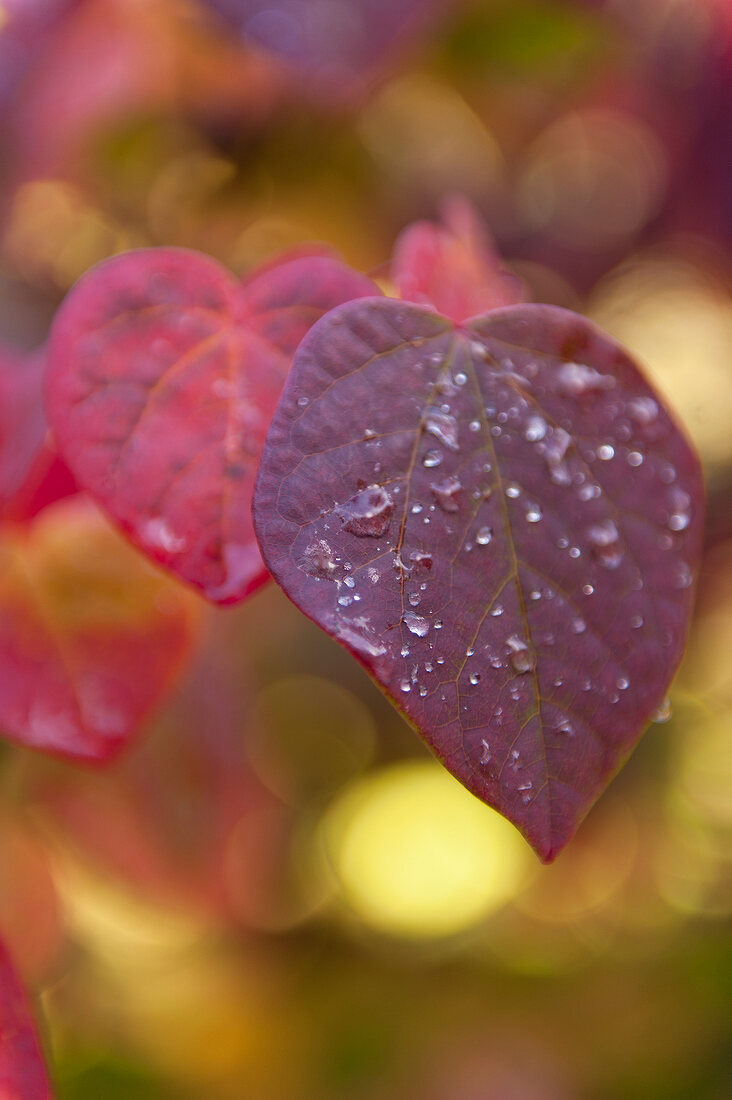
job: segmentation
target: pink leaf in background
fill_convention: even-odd
[[[212,259],[184,250],[158,249],[127,253],[97,266],[73,289],[55,320],[49,349],[48,412],[61,452],[81,484],[99,501],[138,547],[218,603],[236,603],[267,579],[251,526],[251,494],[260,448],[295,349],[310,325],[331,307],[349,299],[378,292],[369,280],[327,256],[304,256],[271,265],[242,285]]]
[[[430,305],[457,323],[500,306],[516,304],[521,296],[518,281],[503,270],[490,242],[487,231],[476,212],[466,200],[456,197],[444,204],[443,225],[425,221],[412,224],[404,230],[396,242],[392,262],[392,278],[401,298],[420,304]]]
[[[175,682],[192,645],[198,616],[189,593],[144,562],[87,501],[69,500],[47,509],[25,530],[9,526],[0,542],[0,731],[23,745],[90,761],[110,759],[128,741]]]

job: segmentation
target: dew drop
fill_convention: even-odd
[[[603,461],[609,461],[614,457],[615,453],[614,446],[607,444],[601,444],[597,450],[597,457]]]
[[[616,685],[619,690],[627,690],[629,686],[629,682],[627,678],[622,677],[617,679]]]
[[[337,601],[340,606],[345,607],[350,606],[353,602],[353,596],[345,593],[339,596]]]
[[[335,580],[336,565],[332,549],[327,541],[321,539],[315,541],[307,546],[299,563],[299,568],[309,575],[321,579]]]
[[[490,612],[491,616],[496,617],[500,617],[503,613],[503,607],[501,604],[497,604]]]
[[[420,604],[421,600],[421,596],[416,592],[409,593],[408,600],[412,607],[416,607]]]
[[[423,698],[427,696],[428,690],[425,686],[420,686],[419,691],[419,695]]]
[[[614,376],[602,374],[590,366],[573,362],[566,362],[558,369],[557,376],[560,388],[565,394],[572,396],[579,396],[585,393],[593,391],[607,390],[615,387],[616,382]]]
[[[463,372],[457,372],[454,376],[454,380],[457,386],[464,386],[467,382],[467,375]]]
[[[431,483],[430,488],[433,495],[439,506],[447,513],[454,513],[458,511],[460,506],[459,495],[462,489],[462,485],[459,479],[454,476],[449,476],[438,482]]]
[[[582,590],[584,595],[589,596],[593,594],[595,590],[593,585],[589,584],[585,584]]]
[[[506,496],[512,499],[516,499],[520,497],[521,493],[521,488],[516,482],[510,482],[506,487],[505,492]]]
[[[360,633],[351,626],[343,624],[339,624],[336,629],[336,634],[338,638],[365,656],[376,657],[383,656],[386,652],[386,648],[381,644]]]
[[[638,423],[645,425],[650,423],[657,418],[659,410],[657,402],[649,397],[638,397],[629,401],[627,407],[629,415]]]
[[[419,550],[412,550],[409,555],[409,560],[418,566],[427,570],[431,569],[433,561],[431,553]]]
[[[400,688],[403,693],[409,693],[411,690],[411,681],[405,678],[400,681]]]
[[[675,532],[679,532],[687,528],[690,522],[690,516],[686,513],[676,513],[671,515],[668,521],[668,527]]]
[[[592,548],[593,555],[600,564],[609,569],[616,569],[622,561],[624,554],[620,541],[619,533],[615,524],[610,518],[589,528],[587,532],[587,536]]]
[[[302,396],[297,399],[297,405],[301,408],[305,408],[309,404],[309,400],[306,396]]]
[[[480,682],[481,677],[479,673],[471,673],[469,680],[470,684],[474,686]]]
[[[577,634],[581,634],[585,632],[586,628],[586,623],[583,619],[579,618],[575,618],[572,623],[572,627],[573,633]]]
[[[359,537],[382,537],[389,528],[394,507],[393,499],[383,486],[371,485],[353,496],[350,500],[338,507],[336,511],[342,521],[344,530]]]
[[[527,644],[515,634],[506,639],[506,644],[511,652],[509,658],[511,665],[516,673],[523,674],[532,671],[535,666],[535,657],[529,649]]]
[[[639,451],[630,451],[627,457],[628,464],[632,467],[637,467],[641,466],[644,460],[644,456]]]
[[[689,566],[686,562],[681,562],[677,567],[674,579],[674,587],[678,589],[683,589],[691,587],[693,580],[692,572]]]
[[[411,514],[419,514],[422,512],[423,508],[422,504],[418,503],[414,503],[410,508]]]
[[[472,420],[469,424],[469,430],[472,432],[478,432],[481,426],[480,421],[476,420]]]
[[[565,460],[565,456],[571,442],[571,437],[568,432],[561,428],[555,428],[548,439],[539,448],[542,452],[552,482],[559,485],[568,485],[572,482],[570,472]]]
[[[540,415],[529,416],[524,434],[525,439],[530,442],[538,441],[543,439],[547,432],[547,425],[545,421]]]
[[[423,465],[428,468],[433,468],[438,466],[441,464],[443,457],[442,452],[436,449],[430,449],[425,454],[422,460]]]
[[[527,522],[534,524],[540,522],[543,514],[539,505],[535,503],[531,503],[528,507],[525,518]]]
[[[456,418],[440,409],[430,408],[426,411],[424,425],[426,430],[436,437],[447,448],[455,452],[459,451],[458,438],[458,424]]]
[[[402,645],[400,650],[400,654],[402,658],[406,658],[410,653],[410,648],[406,645]]]
[[[403,614],[403,621],[411,633],[419,637],[423,637],[428,633],[430,626],[429,621],[413,612],[408,611]]]
[[[481,742],[482,750],[482,754],[479,762],[483,765],[490,763],[492,756],[489,743],[483,738]]]
[[[651,721],[659,724],[664,723],[670,720],[672,716],[672,706],[669,697],[666,697],[658,708],[653,711],[650,717]]]
[[[493,536],[492,528],[488,526],[483,526],[478,531],[476,535],[476,543],[482,546],[488,545],[491,541]]]
[[[630,623],[632,629],[640,629],[644,624],[644,618],[640,614],[637,614],[631,617]]]
[[[187,540],[182,536],[177,535],[167,521],[161,517],[154,517],[146,522],[143,529],[144,537],[151,545],[168,553],[175,554],[181,553],[187,547]]]
[[[363,433],[363,441],[370,441],[376,438],[377,434],[376,430],[370,429],[365,429]]]

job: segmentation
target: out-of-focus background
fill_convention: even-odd
[[[202,639],[186,677],[131,749],[106,771],[78,769],[5,744],[0,749],[0,930],[44,1013],[46,1043],[60,1100],[336,1100],[725,1100],[732,1095],[732,432],[732,6],[722,0],[0,0],[0,344],[25,352],[42,345],[61,296],[92,263],[126,248],[167,243],[203,249],[242,275],[283,248],[309,241],[328,241],[354,266],[381,278],[397,232],[414,219],[435,216],[446,193],[470,197],[532,298],[587,313],[637,354],[696,442],[705,466],[709,497],[707,550],[688,655],[673,689],[667,722],[654,725],[556,865],[543,869],[515,831],[445,774],[352,660],[294,610],[272,584],[234,611],[204,612]]]

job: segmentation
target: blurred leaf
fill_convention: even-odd
[[[111,260],[89,273],[70,294],[55,320],[50,341],[47,384],[49,415],[62,453],[80,482],[105,507],[137,546],[218,603],[236,603],[267,580],[250,523],[251,490],[261,444],[295,348],[313,321],[337,303],[377,291],[372,282],[334,259],[317,255],[285,259],[252,276],[243,286],[211,259],[190,251],[164,249],[133,252]]]
[[[100,760],[108,759],[129,739],[175,681],[192,642],[196,613],[187,594],[147,566],[86,502],[70,500],[43,511],[27,532],[9,528],[0,545],[0,727],[6,735],[22,744],[73,757]]]
[[[412,46],[421,36],[439,10],[448,8],[448,0],[363,0],[200,0],[203,6],[215,12],[246,42],[271,52],[296,71],[303,73],[318,84],[334,86],[343,90],[350,90],[400,48]]]
[[[517,282],[504,272],[490,246],[487,233],[475,210],[464,200],[456,198],[445,204],[442,226],[427,222],[418,222],[408,227],[396,242],[392,264],[391,276],[401,298],[415,303],[434,306],[437,310],[458,323],[497,307],[516,304],[520,297]]]

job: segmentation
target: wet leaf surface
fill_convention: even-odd
[[[211,259],[185,250],[155,249],[128,253],[97,266],[71,291],[54,324],[50,346],[47,384],[48,412],[60,450],[81,485],[98,500],[138,547],[218,603],[236,603],[267,579],[251,526],[251,492],[260,449],[295,348],[312,323],[334,305],[376,291],[371,282],[330,257],[310,255],[272,265],[243,285]]]
[[[39,1045],[27,1000],[5,948],[0,941],[0,1097],[9,1100],[50,1100],[51,1095]]]
[[[191,595],[140,559],[89,503],[71,499],[47,508],[27,530],[8,528],[0,544],[0,730],[23,745],[81,759],[107,760],[125,744],[175,681],[192,644],[197,616]]]
[[[626,353],[581,316],[551,307],[525,305],[496,310],[461,328],[422,307],[373,299],[338,308],[316,325],[300,348],[264,448],[255,498],[255,521],[266,564],[298,607],[356,655],[458,780],[517,825],[545,862],[555,857],[636,743],[645,724],[662,702],[684,647],[701,541],[703,490],[698,460]]]

